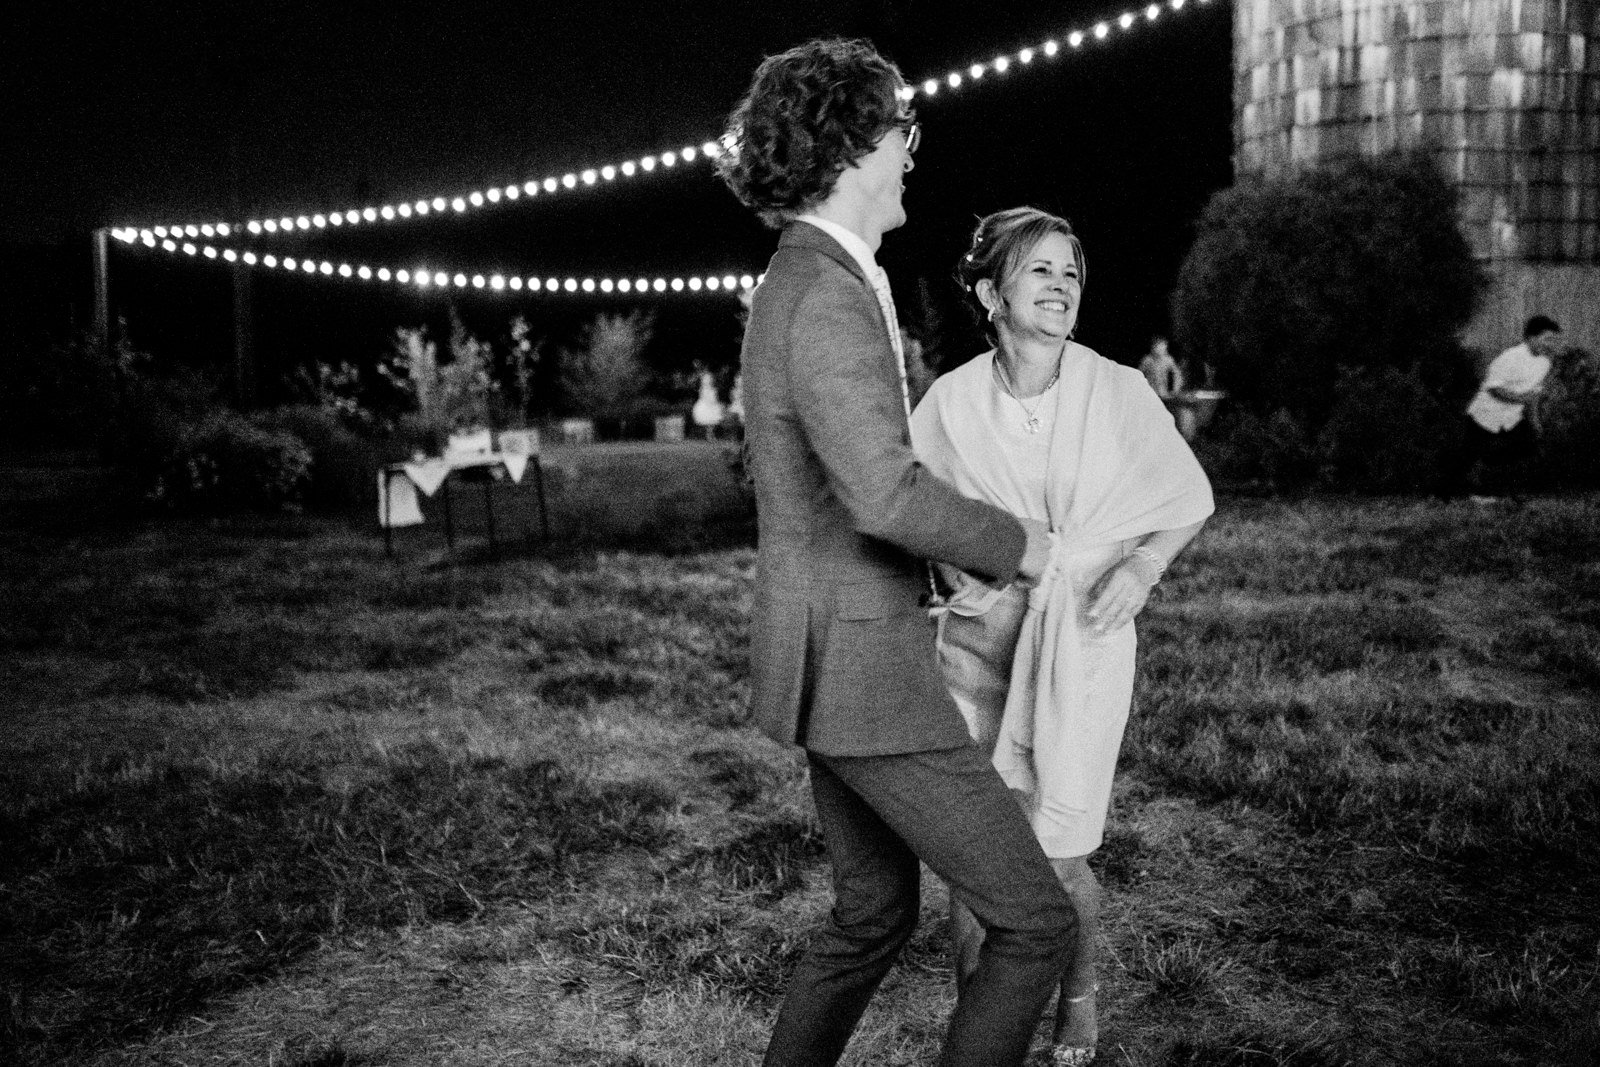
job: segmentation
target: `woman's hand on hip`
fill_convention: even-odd
[[[1108,570],[1091,592],[1089,606],[1086,615],[1096,636],[1105,636],[1130,623],[1147,603],[1152,586],[1125,560]]]

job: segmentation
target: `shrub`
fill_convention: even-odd
[[[648,379],[642,356],[653,335],[654,314],[643,310],[635,310],[627,313],[602,313],[584,328],[579,345],[560,352],[560,379],[570,410],[597,419],[624,419],[635,413]]]
[[[1318,475],[1318,464],[1313,442],[1297,418],[1283,408],[1264,416],[1243,407],[1229,406],[1223,410],[1194,446],[1196,455],[1212,479],[1236,489],[1253,486],[1279,492],[1295,492],[1309,488]]]
[[[147,499],[160,506],[181,511],[216,513],[243,510],[273,511],[298,508],[311,471],[312,457],[306,445],[290,433],[261,427],[236,413],[220,408],[198,423],[182,427],[154,467],[144,491]]]
[[[414,403],[417,420],[441,441],[452,430],[489,426],[491,403],[499,390],[492,377],[493,352],[490,346],[470,333],[451,307],[451,362],[439,363],[436,343],[428,339],[426,328],[398,328],[394,335],[390,362],[379,366],[381,374]]]
[[[294,405],[265,413],[257,419],[262,428],[292,435],[306,446],[311,456],[311,466],[304,496],[306,507],[321,511],[341,511],[365,506],[372,502],[375,492],[375,472],[383,460],[373,443],[350,429],[338,411],[314,405]]]
[[[1374,368],[1346,368],[1340,376],[1338,396],[1331,414],[1318,437],[1317,450],[1323,472],[1331,483],[1340,488],[1382,492],[1425,491],[1437,485],[1447,462],[1460,447],[1461,417],[1424,384],[1415,368],[1378,367]]]
[[[1600,357],[1581,348],[1574,348],[1558,360],[1552,371],[1552,379],[1540,404],[1537,416],[1541,432],[1543,458],[1551,477],[1558,485],[1575,488],[1592,488],[1600,485],[1600,465],[1593,459],[1600,451]]]
[[[1181,269],[1171,308],[1176,342],[1193,361],[1216,366],[1221,385],[1257,415],[1285,408],[1314,435],[1336,405],[1340,366],[1442,367],[1441,378],[1460,360],[1455,335],[1469,320],[1482,284],[1481,274],[1457,225],[1455,189],[1424,155],[1399,154],[1238,184],[1213,196],[1199,223],[1197,237]]]

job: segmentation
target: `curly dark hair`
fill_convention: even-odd
[[[730,116],[722,142],[730,148],[718,158],[716,170],[737,197],[769,226],[778,229],[829,197],[843,168],[870,152],[889,129],[910,124],[915,116],[900,95],[904,82],[898,69],[865,40],[831,38],[813,40],[762,61],[748,91]]]
[[[955,277],[981,327],[992,342],[997,341],[997,334],[976,291],[977,282],[987,279],[998,289],[1020,268],[1024,260],[1044,237],[1051,233],[1059,233],[1067,238],[1073,250],[1079,273],[1080,285],[1086,282],[1086,261],[1081,242],[1066,219],[1030,206],[1024,206],[996,212],[980,219],[973,233],[969,249],[957,263]]]

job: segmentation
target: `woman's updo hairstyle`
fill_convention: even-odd
[[[1081,243],[1067,220],[1034,207],[1018,207],[994,213],[981,219],[974,230],[969,248],[957,264],[955,277],[980,325],[992,342],[997,339],[996,330],[975,290],[979,281],[988,279],[997,290],[1020,269],[1026,258],[1043,238],[1051,233],[1058,233],[1067,238],[1073,250],[1079,274],[1080,286],[1086,281],[1086,261]]]

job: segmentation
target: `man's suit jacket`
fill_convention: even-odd
[[[752,637],[754,719],[769,736],[830,756],[877,755],[947,748],[969,742],[968,734],[936,668],[932,626],[921,603],[927,589],[924,557],[1004,580],[1014,578],[1027,542],[1021,523],[1000,509],[963,497],[920,465],[912,455],[896,357],[874,291],[851,255],[820,228],[796,221],[786,229],[753,300],[743,348],[747,440],[757,496],[759,541]]]

